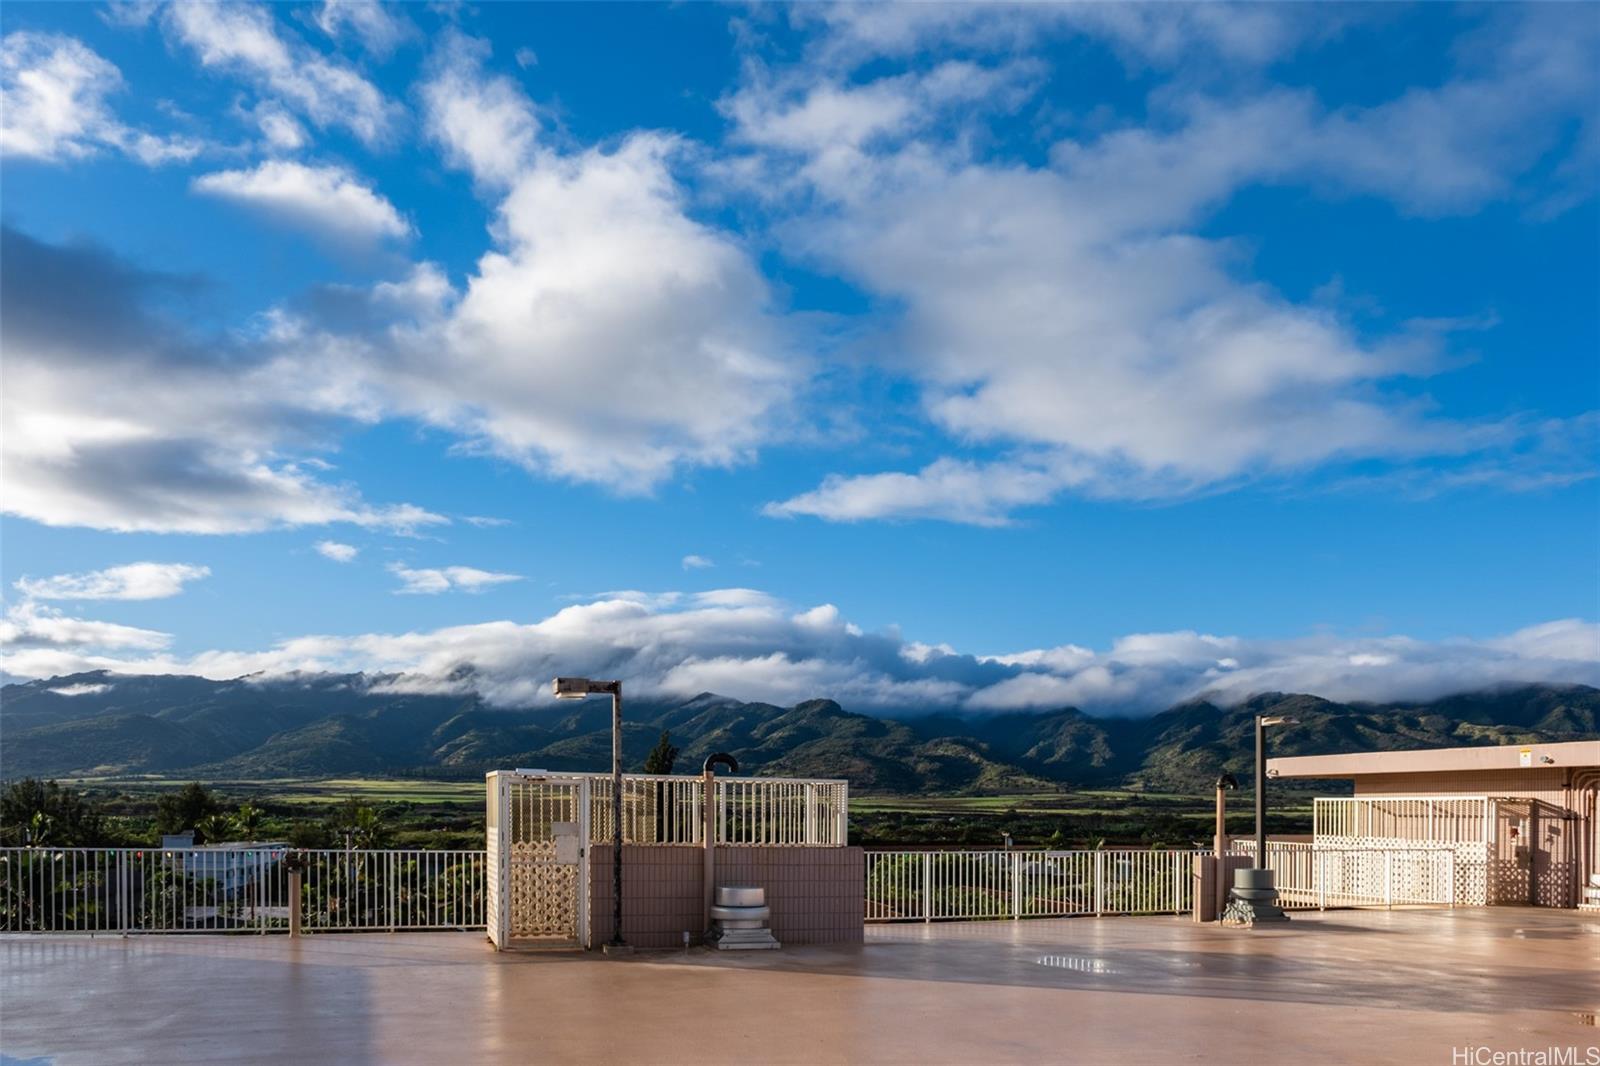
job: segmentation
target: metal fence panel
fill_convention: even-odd
[[[0,848],[0,932],[101,933],[264,933],[288,931],[291,908],[299,906],[305,929],[333,931],[484,928],[486,920],[484,851],[226,849]],[[304,863],[299,901],[290,897],[289,857]]]
[[[1191,909],[1193,901],[1192,849],[1109,849],[1058,851],[1014,850],[876,850],[866,852],[866,921],[1018,919],[1028,917],[1062,917],[1090,914],[1139,914],[1182,913]]]

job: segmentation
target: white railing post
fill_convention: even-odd
[[[1093,873],[1093,894],[1096,916],[1102,916],[1104,908],[1104,851],[1097,848],[1094,852]]]
[[[128,869],[131,853],[125,849],[119,849],[117,853],[117,867],[119,930],[122,936],[126,937],[129,933],[129,914],[130,878]]]
[[[921,854],[922,864],[921,880],[922,884],[922,905],[923,919],[925,923],[931,921],[932,897],[932,878],[931,853],[925,851]]]
[[[1017,852],[1011,852],[1011,916],[1013,920],[1019,919],[1021,914],[1021,895],[1022,891],[1021,882],[1021,854]]]
[[[1182,883],[1186,873],[1183,867],[1189,863],[1178,861],[1188,858],[1188,852],[1169,852],[1168,856],[1173,868],[1173,893],[1174,913],[1181,915],[1184,910],[1184,894],[1182,890]]]
[[[1393,852],[1386,848],[1383,853],[1384,857],[1384,902],[1386,909],[1392,908],[1392,864]]]
[[[808,782],[804,787],[804,844],[813,845],[817,843],[816,809],[817,795],[815,784]]]

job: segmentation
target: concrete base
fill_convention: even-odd
[[[1221,922],[1224,926],[1239,927],[1252,927],[1259,923],[1288,922],[1290,917],[1274,903],[1257,901],[1253,902],[1239,899],[1234,899],[1229,902],[1222,915]]]
[[[726,929],[715,926],[707,939],[707,943],[719,950],[768,950],[780,948],[780,944],[767,928],[743,929]]]
[[[1273,870],[1261,868],[1243,868],[1235,871],[1233,887],[1221,920],[1224,925],[1252,927],[1260,922],[1288,922],[1288,917],[1277,905],[1277,894]]]
[[[602,946],[602,953],[608,956],[630,956],[634,954],[635,949],[632,945],[624,943],[618,944],[608,942]]]

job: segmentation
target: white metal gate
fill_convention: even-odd
[[[488,915],[488,935],[499,949],[522,943],[588,945],[587,845],[590,815],[589,780],[578,776],[546,776],[498,770],[487,775]]]

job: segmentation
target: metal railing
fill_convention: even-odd
[[[1317,843],[1333,846],[1363,846],[1371,842],[1391,847],[1413,847],[1420,843],[1490,843],[1494,840],[1497,798],[1484,795],[1458,795],[1444,796],[1370,795],[1364,796],[1315,798],[1313,808],[1314,835]]]
[[[844,780],[816,779],[719,777],[714,779],[715,842],[735,846],[844,846],[847,840],[848,786]],[[623,838],[625,843],[702,846],[704,838],[704,782],[700,776],[628,774],[623,777]],[[612,840],[613,807],[610,775],[588,774],[590,798],[590,840],[599,844]]]
[[[300,850],[246,847],[234,849],[0,848],[0,932],[169,933],[287,932],[292,908],[297,907],[306,931],[465,929],[485,927],[485,853],[481,851],[371,850]],[[300,899],[290,896],[290,856],[302,863]]]
[[[870,922],[996,919],[1098,915],[1184,913],[1193,906],[1193,849],[1142,850],[1098,849],[1077,851],[1001,850],[866,851],[866,920]]]
[[[1451,845],[1358,848],[1330,847],[1312,843],[1268,841],[1266,866],[1273,871],[1281,907],[1288,909],[1422,905],[1453,905],[1472,901],[1463,897],[1466,886],[1458,880],[1457,850]],[[1235,854],[1255,856],[1255,841],[1233,841],[1230,850]]]

